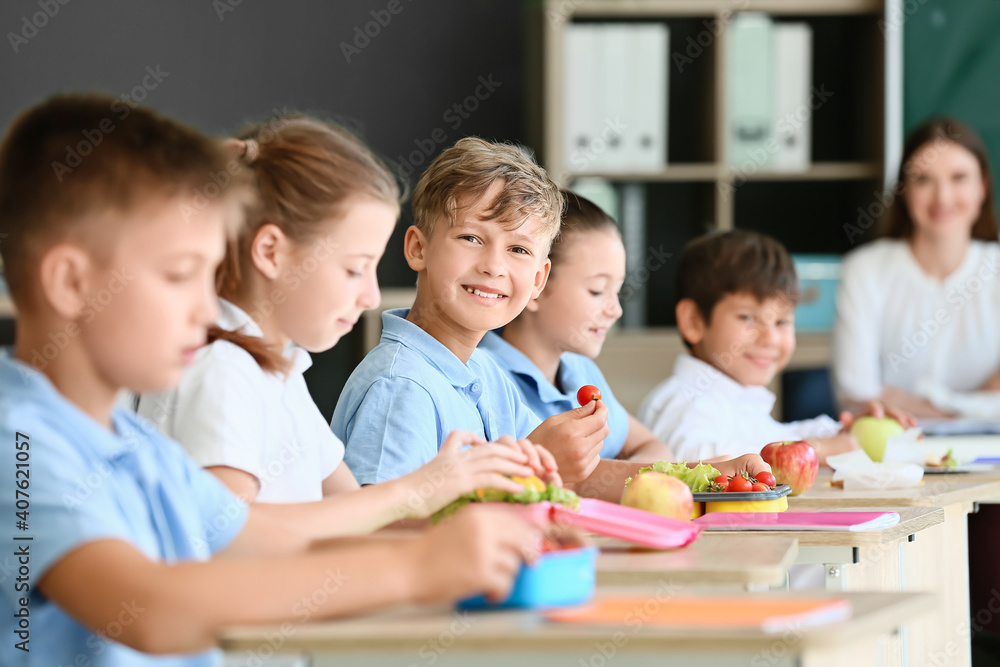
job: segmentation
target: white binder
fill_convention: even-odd
[[[596,41],[597,33],[595,24],[578,24],[572,23],[567,26],[564,36],[563,125],[563,159],[567,169],[573,172],[585,172],[590,164],[590,147],[594,138],[593,124],[594,110],[598,103],[597,62]]]
[[[633,171],[659,171],[665,168],[667,163],[668,98],[669,84],[669,31],[664,23],[642,23],[633,25],[632,47],[630,51],[630,97],[635,120],[634,126],[627,134],[627,151],[628,163]]]
[[[736,14],[728,30],[729,41],[727,62],[728,75],[727,90],[729,94],[727,131],[729,163],[738,171],[750,171],[758,169],[770,162],[771,153],[766,149],[772,134],[772,108],[773,100],[772,77],[772,21],[770,17],[762,13],[748,12]]]
[[[773,29],[774,104],[773,137],[777,143],[769,165],[775,170],[790,171],[803,171],[809,168],[811,161],[811,128],[813,111],[810,107],[810,93],[812,82],[812,29],[807,23],[776,23]]]
[[[632,157],[629,150],[630,138],[636,131],[638,112],[633,102],[632,91],[633,87],[632,56],[635,46],[634,42],[635,26],[628,23],[608,23],[599,25],[598,51],[601,55],[599,84],[601,101],[600,111],[594,123],[601,125],[595,148],[596,159],[600,171],[620,172],[629,170]]]

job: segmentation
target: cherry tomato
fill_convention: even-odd
[[[729,492],[748,492],[752,490],[752,484],[749,479],[741,476],[736,476],[730,481],[728,489]]]
[[[758,481],[758,482],[752,484],[751,490],[756,492],[759,491],[771,491],[770,487],[766,484]]]
[[[728,485],[730,478],[726,475],[719,474],[721,475],[715,477],[713,481],[716,483],[724,485]]]
[[[596,386],[590,385],[584,385],[577,391],[577,399],[581,406],[585,406],[591,401],[601,399],[601,392]]]
[[[758,482],[763,483],[770,487],[774,487],[776,484],[775,478],[771,472],[764,471],[757,474],[756,478]]]

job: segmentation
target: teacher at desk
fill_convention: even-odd
[[[957,416],[1000,417],[1000,341],[1000,250],[989,161],[982,140],[972,129],[954,118],[933,118],[912,131],[905,143],[896,186],[888,204],[884,237],[848,253],[844,260],[834,333],[834,381],[837,397],[846,410],[868,401],[877,400],[923,419]]]

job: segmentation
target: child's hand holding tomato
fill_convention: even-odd
[[[603,401],[595,400],[584,406],[555,415],[543,421],[528,437],[531,442],[541,444],[554,458],[563,481],[567,483],[577,483],[589,477],[600,461],[600,452],[603,447],[603,441],[610,431],[607,424],[608,410]]]

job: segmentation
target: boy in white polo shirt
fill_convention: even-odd
[[[776,396],[766,387],[788,363],[795,349],[794,310],[798,295],[798,281],[791,258],[780,242],[757,233],[737,230],[700,237],[688,245],[680,259],[676,281],[678,301],[676,306],[677,326],[689,353],[677,357],[673,376],[658,385],[644,400],[637,416],[683,460],[694,460],[759,451],[768,442],[805,439],[812,444],[822,465],[829,456],[859,448],[848,429],[855,416],[844,412],[837,421],[828,416],[788,423],[779,423],[771,415]],[[870,403],[864,413],[882,416],[885,411],[880,404]],[[913,421],[904,415],[891,413],[906,425]]]

